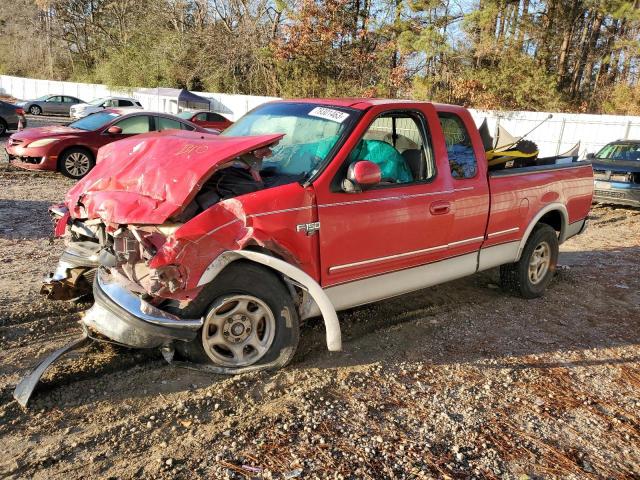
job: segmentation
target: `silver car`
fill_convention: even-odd
[[[75,97],[64,95],[46,95],[35,99],[18,103],[17,105],[23,108],[25,112],[33,115],[48,114],[61,114],[69,117],[71,106],[76,104],[83,103],[83,101]]]
[[[25,118],[23,109],[15,105],[2,101],[0,101],[0,137],[6,134],[8,130],[16,130],[20,127],[20,123],[22,123],[22,127],[26,129],[27,123]]]

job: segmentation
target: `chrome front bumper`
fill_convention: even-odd
[[[190,341],[196,337],[198,330],[203,326],[203,319],[184,319],[164,311],[148,303],[116,282],[104,271],[104,270],[98,269],[93,289],[95,303],[84,315],[82,319],[83,324],[91,331],[95,331],[115,342],[128,346],[140,348],[149,348],[158,347],[169,343],[174,340]]]

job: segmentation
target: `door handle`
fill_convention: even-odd
[[[449,213],[451,208],[451,203],[447,201],[441,201],[439,202],[434,202],[430,205],[429,209],[431,214],[436,215],[440,215]]]

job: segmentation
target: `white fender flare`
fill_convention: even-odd
[[[541,209],[534,217],[529,224],[520,242],[515,262],[520,259],[523,250],[532,231],[535,226],[544,215],[552,211],[557,211],[561,212],[562,222],[559,238],[559,243],[561,243],[565,240],[566,228],[569,223],[569,219],[568,212],[565,205],[561,203],[550,203]]]
[[[247,250],[224,251],[209,265],[198,282],[198,287],[211,282],[229,263],[243,258],[269,267],[279,272],[305,288],[317,305],[323,318],[325,326],[327,347],[329,351],[342,351],[340,324],[334,306],[320,285],[310,276],[300,269],[280,259],[258,252]]]

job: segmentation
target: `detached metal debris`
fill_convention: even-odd
[[[83,347],[93,340],[85,333],[80,337],[65,346],[55,351],[34,367],[32,371],[19,382],[14,391],[13,396],[21,406],[26,407],[34,391],[42,376],[49,367],[62,356],[72,351]]]

